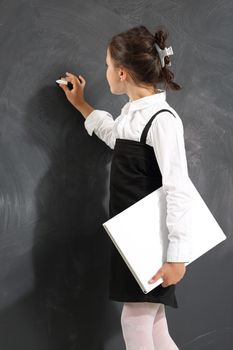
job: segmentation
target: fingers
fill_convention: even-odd
[[[150,284],[155,283],[158,279],[163,277],[163,272],[162,268],[160,269],[159,269],[155,275],[147,282]]]
[[[76,78],[73,76],[66,76],[65,79],[66,80],[73,83],[76,82]]]
[[[84,77],[80,75],[78,76],[80,81],[81,81],[81,83],[85,84],[86,82],[84,78],[82,78]]]
[[[59,84],[59,88],[60,86],[66,94],[69,90],[67,86],[68,85],[63,84]]]
[[[174,285],[181,281],[183,277],[179,277],[179,280],[178,278],[174,279],[174,277],[166,278],[164,277],[162,285],[162,287],[167,287],[171,285]]]
[[[68,81],[67,82],[72,84],[73,87],[74,88],[70,90],[69,86],[64,84],[60,84],[58,85],[62,88],[66,95],[67,96],[73,93],[76,93],[76,89],[78,84],[79,79],[72,74],[69,73],[69,76],[64,77],[60,77],[61,81],[62,80]]]
[[[176,264],[165,263],[157,272],[148,282],[149,284],[154,283],[160,278],[164,279],[163,280],[162,287],[167,287],[171,285],[175,285],[177,283],[184,277],[185,271],[182,270],[183,268],[181,269],[181,266]]]
[[[169,284],[164,281],[163,281],[162,285],[161,283],[162,287],[166,287],[165,288],[171,285],[172,284]]]
[[[80,75],[79,76],[75,76],[75,75],[68,72],[66,72],[66,77],[64,78],[68,81],[72,82],[72,83],[76,82],[82,85],[83,83],[85,86],[85,82],[86,83],[84,78]]]
[[[83,91],[86,83],[85,79],[80,75],[78,77],[73,74],[66,72],[66,76],[64,77],[60,77],[60,79],[65,80],[68,82],[70,82],[73,86],[72,93],[70,90],[67,85],[61,84],[58,85],[63,89],[63,90],[66,94],[66,95],[71,93],[72,94],[81,93],[79,92]]]

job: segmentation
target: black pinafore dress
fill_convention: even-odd
[[[152,116],[145,126],[141,135],[140,142],[133,140],[123,139],[117,138],[113,152],[110,174],[109,219],[135,203],[150,193],[162,186],[162,176],[158,165],[153,147],[145,143],[149,128],[154,118],[160,113],[165,111],[169,112],[175,117],[173,113],[166,109],[162,109]],[[148,302],[161,303],[176,308],[178,307],[175,292],[175,284],[167,287],[162,287],[161,284],[146,294],[142,291],[136,280],[115,246],[111,240],[111,249],[109,279],[109,299],[122,302]]]

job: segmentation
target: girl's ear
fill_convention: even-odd
[[[124,67],[120,67],[119,74],[120,76],[120,80],[125,80],[125,79],[127,75],[127,71]]]

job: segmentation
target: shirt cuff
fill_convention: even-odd
[[[99,123],[100,121],[100,119],[102,119],[106,118],[106,111],[100,110],[95,109],[87,116],[84,122],[84,125],[89,135],[92,136],[93,132]]]
[[[189,262],[191,257],[191,245],[190,243],[182,242],[170,242],[168,246],[167,253],[167,262]]]

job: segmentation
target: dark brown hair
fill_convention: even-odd
[[[166,45],[166,40],[168,36],[168,32],[161,26],[157,27],[154,36],[145,26],[141,25],[115,35],[111,39],[108,43],[109,51],[115,67],[123,66],[128,70],[130,75],[135,83],[141,86],[143,84],[153,86],[156,88],[158,83],[164,83],[165,89],[168,87],[173,90],[180,90],[182,87],[173,81],[174,75],[167,67],[167,65],[170,61],[170,57],[166,56],[164,60],[166,65],[162,67],[158,53],[154,44],[157,43],[160,48],[164,49]]]

